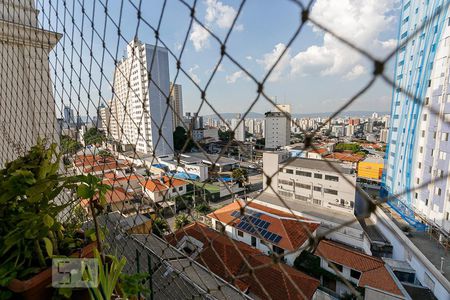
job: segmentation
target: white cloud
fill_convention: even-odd
[[[345,78],[349,80],[352,80],[357,78],[362,75],[367,73],[367,69],[362,65],[359,64],[355,66],[351,69],[351,71],[347,73],[344,77]]]
[[[216,26],[221,29],[229,29],[232,25],[235,18],[237,14],[236,10],[231,6],[223,4],[222,2],[215,0],[205,0],[206,9],[204,26],[210,30]],[[204,49],[209,46],[209,37],[210,35],[207,30],[197,23],[194,23],[192,29],[191,33],[189,38],[192,42],[196,51],[200,51]],[[241,24],[235,24],[233,31],[242,31],[245,27]]]
[[[189,68],[188,73],[191,78],[195,83],[200,84],[201,81],[197,74],[196,74],[193,72],[199,68],[199,66],[197,65],[192,66],[194,67]]]
[[[225,71],[225,70],[222,64],[219,64],[217,68],[217,71],[220,72]]]
[[[206,6],[207,6],[206,10],[205,21],[209,24],[215,24],[222,29],[226,29],[230,28],[237,14],[236,10],[232,6],[226,5],[219,1],[215,0],[206,0]],[[238,25],[236,29],[239,30],[243,29],[243,25]]]
[[[244,71],[240,70],[241,71],[237,71],[230,75],[227,75],[226,78],[225,77],[227,83],[235,83],[238,79],[243,78],[249,79],[246,73]]]
[[[269,71],[276,62],[286,48],[285,44],[281,43],[275,45],[274,49],[269,53],[264,54],[262,59],[258,59],[257,62],[262,65],[265,71]],[[291,57],[290,53],[290,49],[288,49],[281,60],[280,60],[276,66],[273,70],[268,80],[273,82],[277,81],[281,79],[284,72],[289,65]]]
[[[239,32],[244,30],[244,25],[242,24],[237,24],[233,27],[233,31],[239,31]]]
[[[376,55],[380,55],[387,54],[389,49],[395,47],[395,40],[380,40],[380,35],[392,26],[394,19],[390,14],[396,6],[396,1],[388,0],[366,0],[362,6],[359,1],[349,0],[317,0],[314,5],[311,12],[311,17],[344,38]],[[340,42],[329,33],[324,33],[322,44],[310,46],[307,49],[296,54],[291,61],[291,73],[305,75],[341,75],[352,78],[364,74],[363,69],[366,63],[361,55],[347,46]],[[313,31],[320,32],[318,28],[313,27]]]
[[[249,55],[249,56],[244,57],[248,60],[252,60],[253,58],[253,57]]]
[[[204,49],[205,47],[209,46],[209,33],[207,30],[197,23],[194,23],[192,29],[189,39],[191,40],[196,51],[200,51]]]

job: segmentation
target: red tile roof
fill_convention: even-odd
[[[315,254],[335,263],[339,264],[358,271],[362,273],[358,285],[362,287],[368,286],[399,295],[403,295],[388,271],[385,267],[384,262],[380,259],[345,247],[339,244],[326,240],[322,240],[317,247]]]
[[[348,153],[334,152],[334,153],[327,155],[323,158],[328,159],[337,159],[342,161],[353,162],[357,162],[361,161],[364,157],[360,155],[357,155],[352,153]]]
[[[105,199],[108,204],[112,204],[121,202],[129,200],[133,200],[134,196],[126,192],[123,188],[115,187],[111,189],[106,191],[105,195]],[[88,199],[83,199],[81,203],[83,207],[84,206],[87,206],[89,202],[88,203]],[[98,200],[98,195],[94,196],[94,200]]]
[[[217,275],[225,280],[230,282],[243,291],[251,293],[262,299],[281,299],[285,300],[296,299],[311,299],[320,283],[318,280],[313,278],[282,263],[275,264],[271,258],[252,248],[244,243],[233,240],[227,236],[222,235],[203,224],[197,223],[193,223],[179,230],[167,238],[170,243],[175,246],[184,236],[191,236],[204,244],[203,249],[195,260],[208,268]],[[247,265],[246,261],[250,265],[250,269]],[[235,276],[240,278],[234,280]]]
[[[88,173],[102,171],[107,171],[114,170],[120,168],[126,167],[126,164],[119,162],[113,157],[109,157],[103,158],[99,156],[91,155],[78,155],[74,160],[74,165],[79,168],[83,170],[84,173]]]
[[[314,150],[314,148],[307,151],[319,154],[324,154],[328,152],[329,151],[325,148],[315,148]]]
[[[102,182],[105,184],[114,185],[118,182],[118,184],[126,182],[138,181],[144,183],[145,181],[144,177],[140,175],[136,174],[133,174],[124,176],[120,176],[118,177],[116,173],[112,172],[109,172],[104,174],[103,178],[104,178]]]
[[[236,201],[209,214],[208,217],[213,218],[221,222],[235,227],[240,223],[240,219],[230,215],[235,211],[240,211],[240,209],[246,205],[246,209],[251,209],[261,213],[260,219],[261,219],[270,223],[267,230],[281,236],[281,239],[277,245],[277,246],[290,251],[294,251],[301,247],[308,239],[308,233],[313,234],[319,226],[320,224],[316,222],[288,213],[251,202],[245,203],[241,201]]]
[[[184,186],[188,184],[186,181],[174,178],[168,176],[164,176],[159,179],[149,179],[142,183],[140,184],[142,185],[148,190],[153,192],[158,191],[164,191],[170,188],[176,187],[179,186]]]

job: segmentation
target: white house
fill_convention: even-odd
[[[250,202],[246,203],[241,200],[238,200],[207,215],[212,221],[212,228],[220,232],[223,231],[234,240],[243,242],[257,249],[267,255],[275,254],[282,255],[283,260],[289,265],[293,265],[295,260],[307,244],[309,237],[314,237],[317,229],[320,223],[261,205]],[[245,205],[244,215],[241,215],[241,210]]]
[[[181,196],[186,194],[188,183],[187,181],[182,180],[165,176],[158,179],[148,179],[142,184],[143,193],[148,197],[154,202],[166,201],[176,196]]]

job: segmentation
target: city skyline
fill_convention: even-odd
[[[291,104],[293,112],[313,113],[327,111],[327,107],[341,105],[358,91],[371,77],[371,66],[358,54],[312,26],[308,25],[302,31],[303,40],[294,42],[265,85],[265,93],[276,102]],[[275,57],[281,53],[287,43],[292,32],[276,32],[279,34],[265,34],[276,31],[278,27],[296,28],[299,24],[298,16],[294,14],[290,3],[281,3],[274,8],[267,2],[254,3],[250,2],[238,20],[227,48],[249,72],[261,80]],[[312,15],[321,18],[335,28],[338,34],[354,39],[357,44],[364,48],[374,48],[381,57],[395,48],[396,33],[393,29],[398,22],[398,8],[390,1],[368,1],[366,11],[360,10],[355,3],[346,0],[337,7],[329,0],[318,0],[312,7]],[[203,31],[194,25],[190,31],[182,59],[182,66],[193,82],[182,71],[177,78],[176,83],[183,85],[184,111],[197,111],[201,102],[200,91],[193,85],[197,81],[203,89],[217,62],[217,53],[219,46]],[[215,77],[207,91],[206,95],[210,103],[220,112],[228,112],[227,104],[237,105],[255,97],[257,85],[244,77],[243,72],[225,58],[217,70]],[[126,40],[131,41],[136,34],[144,43],[155,44],[152,32],[141,26],[137,32],[123,28],[124,40],[116,40],[112,32],[106,31],[105,39],[111,50],[120,49],[104,55],[104,65],[102,71],[94,64],[91,75],[95,78],[104,80],[99,88],[102,92],[102,98],[90,99],[95,103],[105,102],[111,98],[112,77],[114,72],[114,59],[121,60]],[[222,38],[231,26],[230,20],[237,14],[237,5],[232,2],[210,0],[199,2],[197,12],[199,19]],[[183,6],[169,1],[163,29],[160,34],[165,43],[174,54],[178,55],[186,32],[180,32],[178,24],[185,24],[187,18]],[[352,110],[386,111],[389,107],[392,88],[379,81],[364,95],[351,106]],[[94,107],[87,105],[88,94],[81,90],[80,97],[84,104],[79,107],[81,115],[94,115]],[[262,99],[251,110],[262,113],[270,110],[270,103]],[[155,3],[155,9],[143,12],[145,17],[151,20],[157,20],[160,3]],[[170,80],[174,82],[176,71],[176,60],[169,54]],[[364,35],[356,29],[348,28],[347,23],[356,23],[366,30]],[[124,15],[133,15],[134,7],[130,4],[124,4]],[[268,20],[263,28],[254,27],[254,22],[262,18]],[[70,100],[66,96],[55,101],[59,107],[63,103],[69,106]],[[99,17],[93,20],[100,30],[104,26],[100,12]],[[207,105],[203,105],[199,115],[211,114],[211,110]],[[334,15],[324,15],[324,8],[333,5]],[[77,49],[84,61],[92,60],[89,54]],[[108,8],[114,18],[116,4],[109,3]],[[286,16],[280,21],[269,17],[273,14]],[[93,47],[94,55],[101,55],[101,47]],[[393,74],[392,64],[387,64],[386,74]],[[135,19],[124,17],[132,29]],[[93,36],[93,44],[100,46],[98,36]],[[257,48],[247,45],[251,41],[259,44]],[[80,8],[75,6],[76,15],[81,15]],[[83,79],[82,84],[89,85],[88,77]],[[76,34],[73,41],[82,43]],[[176,20],[172,25],[167,19]],[[55,52],[60,54],[61,48],[57,48]],[[247,107],[243,107],[241,113],[246,111]],[[90,9],[90,4],[84,9]]]

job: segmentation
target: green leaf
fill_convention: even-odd
[[[45,244],[45,246],[47,253],[50,258],[53,256],[53,245],[49,238],[44,237],[43,239]]]
[[[43,216],[43,220],[44,224],[48,227],[52,227],[54,223],[54,219],[49,215],[47,214]]]
[[[89,199],[94,195],[94,191],[93,191],[89,188],[90,187],[84,184],[82,184],[78,186],[77,192],[78,196],[84,199]]]
[[[68,288],[61,288],[59,289],[58,290],[58,294],[64,297],[65,298],[70,299],[72,295],[72,289]]]

